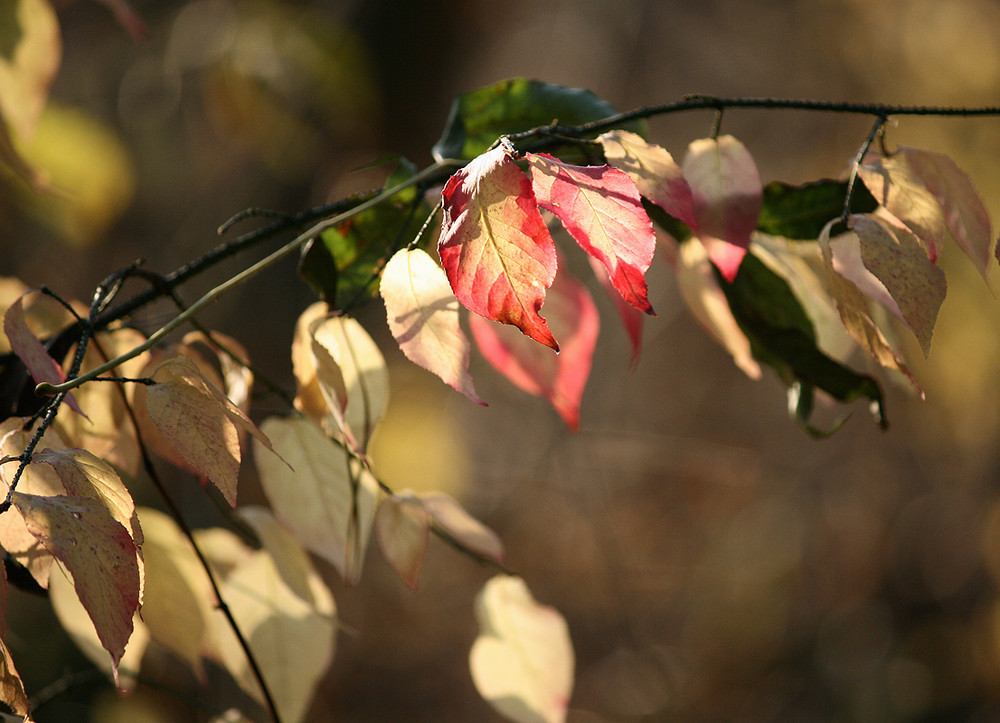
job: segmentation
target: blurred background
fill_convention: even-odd
[[[392,399],[372,456],[392,487],[447,490],[501,535],[507,564],[525,578],[538,601],[557,607],[568,620],[578,662],[570,723],[633,721],[1000,721],[1000,316],[996,297],[965,258],[952,251],[943,260],[953,281],[926,361],[914,342],[907,350],[927,401],[888,385],[889,431],[880,432],[862,407],[834,438],[815,442],[787,418],[783,388],[768,371],[759,383],[747,379],[684,311],[662,259],[651,272],[656,319],[648,321],[642,359],[630,370],[628,343],[608,305],[578,435],[570,435],[547,405],[508,386],[477,359],[472,372],[488,408],[477,408],[393,351],[377,304],[360,314],[391,362]],[[391,153],[425,166],[456,94],[515,75],[588,88],[623,110],[675,100],[686,93],[930,104],[996,105],[1000,99],[1000,5],[990,0],[645,0],[504,1],[133,0],[149,31],[136,41],[95,1],[54,0],[64,41],[62,64],[28,157],[70,194],[40,198],[8,186],[0,197],[0,272],[84,300],[103,276],[141,257],[155,271],[167,272],[217,245],[216,227],[250,205],[292,212],[381,184],[383,170],[358,170]],[[476,631],[471,602],[490,572],[433,542],[418,593],[407,591],[372,546],[361,585],[347,590],[323,562],[343,623],[334,666],[320,687],[309,721],[499,721],[473,689],[466,662]],[[49,693],[38,721],[184,721],[205,715],[190,699],[215,704],[214,692],[175,675],[162,690],[144,684],[126,700],[86,671],[88,664],[58,631],[43,601],[14,591],[9,645],[30,694]],[[722,125],[753,152],[765,181],[801,182],[840,175],[870,127],[869,119],[811,113],[733,110]],[[289,349],[295,317],[313,298],[289,262],[228,296],[206,313],[205,323],[240,339],[263,372],[291,388]],[[1000,220],[1000,119],[903,119],[889,127],[888,143],[944,151],[969,173],[994,215]],[[653,119],[649,136],[680,158],[689,142],[710,132],[711,112]],[[189,301],[259,256],[252,250],[195,281],[182,294]],[[281,409],[264,399],[258,417]],[[257,501],[250,481],[242,501]]]

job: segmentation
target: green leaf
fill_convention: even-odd
[[[733,315],[751,342],[751,350],[757,360],[772,367],[787,386],[801,390],[808,397],[798,403],[792,411],[803,425],[809,425],[812,388],[821,389],[842,403],[866,397],[871,403],[871,411],[882,428],[887,425],[883,412],[884,403],[881,388],[872,377],[858,373],[824,354],[816,345],[816,336],[812,323],[787,283],[751,253],[746,256],[733,282],[729,285],[718,272],[717,277],[730,305]]]
[[[377,279],[387,259],[396,249],[414,239],[431,210],[428,204],[418,197],[419,190],[414,185],[396,194],[392,199],[360,213],[335,227],[323,231],[318,239],[313,239],[304,247],[298,266],[298,273],[331,308],[338,308],[375,297],[378,289]],[[386,181],[385,188],[390,188],[414,176],[414,166],[402,159],[397,168]],[[360,203],[374,196],[374,192],[356,196],[355,200]]]
[[[799,240],[816,240],[827,222],[842,215],[848,183],[827,179],[817,181],[797,186],[778,181],[771,182],[764,189],[764,201],[762,210],[758,219],[757,230],[776,236]],[[855,183],[851,205],[851,213],[866,213],[875,210],[878,204],[862,183]]]
[[[454,102],[442,136],[432,149],[435,159],[440,160],[448,158],[471,160],[486,151],[501,135],[518,133],[556,122],[562,125],[578,125],[611,116],[618,113],[614,107],[588,90],[569,87],[516,77],[460,95]],[[644,123],[632,123],[622,127],[643,134]]]

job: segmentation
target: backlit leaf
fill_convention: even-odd
[[[645,276],[655,252],[655,238],[651,221],[643,209],[636,185],[624,172],[609,166],[575,166],[563,163],[547,154],[528,154],[533,189],[539,206],[555,215],[582,248],[605,266],[613,285],[625,300],[642,311],[652,315],[653,311],[648,299]]]
[[[443,191],[443,221],[438,250],[453,291],[463,305],[484,317],[515,326],[540,343],[558,351],[558,346],[545,321],[538,313],[545,299],[545,291],[554,281],[557,261],[554,243],[537,208],[529,180],[500,146],[477,158],[450,178]]]
[[[72,574],[76,591],[94,624],[103,647],[110,653],[115,671],[133,630],[132,618],[140,602],[140,575],[136,546],[128,530],[110,514],[106,505],[97,498],[65,495],[41,496],[14,492],[11,497],[13,503],[24,517],[28,529]]]
[[[547,307],[552,325],[563,340],[561,351],[557,356],[507,327],[498,325],[476,316],[470,317],[470,327],[478,347],[486,360],[517,387],[529,393],[546,398],[571,430],[576,431],[579,427],[581,400],[590,371],[599,331],[599,319],[597,309],[588,291],[580,282],[565,274],[560,274],[551,288]]]
[[[691,143],[682,166],[685,178],[691,187],[694,213],[694,231],[707,250],[711,260],[729,282],[734,279],[754,231],[762,205],[762,186],[758,170],[750,153],[740,141],[728,134],[715,138],[700,139]]]
[[[358,582],[372,526],[378,489],[375,480],[340,446],[330,440],[316,424],[306,419],[273,417],[264,421],[262,427],[271,438],[276,450],[290,466],[259,450],[255,458],[262,486],[277,516],[286,523],[300,542],[311,551],[332,563],[350,585]]]
[[[882,282],[898,307],[899,316],[915,334],[925,355],[928,354],[935,320],[946,293],[946,283],[944,272],[929,260],[918,239],[907,230],[873,214],[849,216],[848,226],[854,230],[860,241],[860,255],[865,267]]]
[[[691,227],[695,225],[692,194],[691,189],[680,168],[669,152],[660,146],[645,141],[641,136],[627,131],[615,130],[601,135],[599,139],[604,149],[605,156],[609,164],[627,173],[637,187],[641,195],[656,204],[668,214]]]
[[[485,152],[502,135],[516,133],[552,123],[556,119],[564,125],[581,124],[614,115],[616,111],[614,107],[588,90],[520,78],[501,81],[460,95],[453,104],[442,136],[432,149],[436,160],[451,158],[470,160]],[[641,122],[629,124],[630,129],[640,132],[645,126]]]
[[[407,358],[441,378],[446,383],[474,402],[484,404],[476,394],[472,380],[468,373],[470,343],[459,325],[459,304],[450,287],[445,273],[426,252],[419,249],[402,249],[391,258],[383,273],[381,291],[385,304],[389,329]]]
[[[565,720],[572,690],[575,663],[573,650],[565,620],[555,609],[537,603],[521,578],[508,576],[497,576],[488,581],[476,599],[476,615],[479,625],[479,634],[470,652],[470,667],[477,690],[501,715],[517,723],[561,723]]]

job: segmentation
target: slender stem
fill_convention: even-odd
[[[57,385],[42,383],[36,386],[36,395],[49,395],[71,390],[153,347],[172,331],[228,292],[244,283],[296,250],[306,242],[323,231],[339,224],[367,209],[375,206],[404,189],[421,182],[438,172],[443,168],[453,166],[455,161],[445,160],[437,162],[403,182],[344,212],[319,222],[274,252],[214,288],[165,325],[148,337],[146,341],[133,349],[83,374]]]

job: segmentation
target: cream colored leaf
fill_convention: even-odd
[[[375,532],[382,554],[408,587],[415,591],[418,587],[420,572],[429,541],[430,517],[421,500],[411,493],[402,492],[387,497],[379,505],[374,522]]]
[[[425,508],[435,523],[441,527],[445,532],[471,551],[497,562],[501,562],[504,554],[503,545],[497,534],[468,513],[457,500],[442,492],[431,492],[420,495]]]
[[[110,679],[114,680],[116,673],[111,659],[102,644],[92,620],[80,600],[74,587],[73,578],[58,566],[51,576],[49,588],[49,599],[60,624],[84,655]],[[130,691],[135,687],[141,666],[141,662],[150,640],[149,633],[138,612],[132,618],[133,630],[117,668],[118,680],[117,685],[121,691]]]
[[[145,537],[143,549],[146,571],[145,601],[142,607],[142,618],[152,639],[189,664],[199,677],[203,677],[202,655],[215,647],[210,638],[212,616],[216,606],[216,600],[205,572],[190,543],[173,518],[155,509],[139,508],[139,514]]]
[[[208,561],[214,573],[221,577],[227,576],[240,562],[249,557],[253,550],[240,536],[228,529],[215,527],[193,530],[193,538],[204,556]]]
[[[555,609],[537,604],[522,579],[510,576],[497,576],[488,581],[476,598],[476,615],[479,625],[479,634],[470,652],[470,666],[474,683],[479,692],[500,714],[517,723],[561,723],[565,720],[573,685],[574,669],[574,653],[565,620]]]
[[[313,353],[312,328],[329,313],[326,302],[316,302],[303,311],[296,322],[291,351],[293,373],[297,383],[296,408],[317,422],[324,420],[330,412],[319,385],[316,363]]]
[[[52,554],[62,562],[73,576],[77,594],[94,623],[103,647],[110,653],[116,677],[117,667],[133,629],[132,619],[140,603],[140,573],[136,546],[127,528],[113,518],[104,502],[94,497],[58,495],[54,496],[40,496],[14,492],[10,499],[24,517],[27,527]]]
[[[327,437],[316,424],[307,419],[271,417],[263,422],[263,428],[271,439],[277,452],[290,466],[281,463],[272,456],[256,451],[255,458],[262,486],[276,514],[293,532],[296,538],[311,551],[330,561],[350,585],[359,579],[373,521],[378,488],[374,478],[365,470],[340,446]]]
[[[250,512],[250,519],[265,543],[264,549],[252,553],[234,568],[221,584],[223,596],[239,627],[249,644],[282,719],[291,723],[302,721],[309,708],[316,685],[323,676],[333,659],[337,624],[333,597],[300,546],[272,520],[265,523],[266,511]],[[243,651],[220,613],[213,618],[222,662],[245,691],[259,699],[260,692]],[[290,586],[289,580],[304,581],[309,594],[304,597],[298,585]]]
[[[24,140],[30,138],[47,99],[49,88],[59,66],[61,55],[61,43],[57,16],[47,0],[8,0],[0,11],[0,44],[0,114],[16,138]]]
[[[848,219],[848,226],[854,230],[860,241],[861,258],[865,267],[881,281],[898,306],[900,317],[916,336],[926,356],[929,352],[931,338],[937,315],[946,293],[946,281],[943,271],[929,260],[918,239],[906,229],[897,226],[874,214],[855,214]]]
[[[29,702],[21,679],[14,664],[11,654],[4,641],[0,638],[0,701],[10,708],[13,713],[19,716],[23,716],[25,721],[30,722]]]
[[[694,316],[719,344],[731,354],[736,365],[749,377],[756,380],[761,378],[762,370],[752,355],[749,341],[734,319],[724,294],[719,286],[712,269],[707,250],[695,236],[680,245],[675,270],[679,290],[686,305]]]

